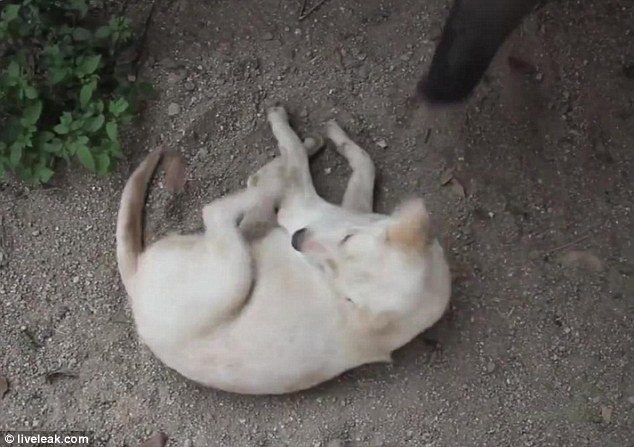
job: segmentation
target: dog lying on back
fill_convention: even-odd
[[[443,29],[440,40],[434,54],[428,73],[424,79],[420,81],[417,88],[420,96],[430,103],[455,103],[465,100],[472,92],[488,68],[498,50],[510,34],[533,8],[545,0],[455,0]]]
[[[283,107],[270,108],[267,117],[282,154],[249,178],[246,190],[215,200],[203,208],[204,234],[168,236],[143,250],[141,221],[147,185],[164,152],[154,151],[135,170],[123,190],[117,226],[117,260],[120,274],[128,294],[139,336],[162,362],[193,381],[215,388],[243,394],[279,394],[302,390],[333,378],[350,369],[371,362],[389,362],[392,352],[438,321],[448,306],[450,295],[450,275],[443,251],[429,233],[429,217],[422,200],[409,200],[391,215],[373,214],[374,165],[366,152],[353,142],[333,120],[327,124],[327,134],[353,170],[341,206],[330,204],[316,194],[309,171],[309,158],[320,146],[315,138],[302,142],[291,128]]]

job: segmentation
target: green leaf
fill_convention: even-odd
[[[92,35],[90,31],[84,28],[78,27],[73,29],[73,31],[72,35],[74,40],[80,42],[87,41],[91,39]]]
[[[22,124],[26,127],[31,126],[36,124],[40,117],[42,112],[42,101],[38,101],[25,108],[24,113],[22,120]]]
[[[79,12],[81,18],[85,17],[88,11],[88,6],[85,0],[68,0],[68,5],[71,10],[74,10]]]
[[[53,85],[60,83],[65,80],[69,73],[69,69],[66,67],[51,67],[48,73],[48,78],[49,82]]]
[[[27,99],[34,99],[38,98],[38,92],[35,88],[31,86],[27,86],[24,90],[25,95]]]
[[[43,143],[41,147],[44,152],[53,153],[51,154],[59,155],[61,152],[63,145],[62,141],[58,139],[56,139],[49,143]]]
[[[40,143],[45,143],[51,141],[55,136],[55,134],[51,132],[47,131],[43,131],[39,133],[37,138]]]
[[[14,168],[17,173],[25,182],[32,183],[34,178],[31,167],[29,166],[27,166],[21,165]]]
[[[64,135],[68,134],[70,130],[68,126],[64,123],[61,123],[53,127],[53,129],[56,133],[60,135]]]
[[[83,119],[79,118],[81,119],[75,119],[70,125],[70,130],[71,132],[75,132],[83,128],[85,123]]]
[[[105,121],[105,118],[103,114],[101,114],[88,120],[88,123],[86,127],[86,131],[90,133],[94,133],[101,129]]]
[[[117,123],[113,121],[109,121],[106,125],[106,132],[108,136],[109,139],[113,142],[119,141],[118,140],[118,128]]]
[[[45,166],[41,166],[37,168],[36,169],[36,175],[39,181],[43,183],[48,183],[54,173],[54,171],[49,168]]]
[[[80,91],[80,103],[81,107],[86,107],[92,98],[92,96],[96,87],[95,83],[91,82],[83,86],[82,87]]]
[[[110,157],[106,153],[102,153],[98,155],[97,155],[96,159],[97,163],[97,172],[102,175],[104,175],[109,172],[111,161]]]
[[[71,112],[63,112],[61,117],[60,118],[60,122],[68,127],[72,124],[73,120],[73,116]]]
[[[21,72],[21,68],[19,64],[15,61],[11,61],[8,66],[7,69],[7,75],[11,78],[16,79],[20,77]]]
[[[78,76],[83,77],[94,73],[97,69],[101,60],[101,55],[97,54],[84,58],[77,68],[76,72]]]
[[[89,149],[86,145],[81,145],[81,144],[77,146],[77,150],[76,154],[81,164],[88,169],[94,173],[96,169],[95,160],[92,154]]]
[[[21,5],[17,4],[12,4],[7,6],[4,10],[4,14],[3,15],[5,20],[7,21],[11,21],[17,18],[19,14],[21,7]]]
[[[17,142],[16,142],[11,145],[11,150],[9,160],[11,166],[14,167],[18,166],[22,157],[23,147],[23,145]]]
[[[118,159],[122,158],[122,154],[119,142],[117,141],[111,141],[108,145],[108,151],[114,158],[118,158]]]
[[[111,34],[111,29],[109,26],[105,25],[98,28],[95,32],[95,37],[98,39],[107,39]]]
[[[58,44],[51,44],[53,45],[48,45],[43,48],[42,53],[47,56],[54,57],[59,56],[60,54],[60,48]]]
[[[129,105],[128,101],[125,98],[121,97],[109,103],[109,112],[116,117],[120,116],[123,113],[128,109]]]

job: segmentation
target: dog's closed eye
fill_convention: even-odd
[[[354,234],[348,234],[340,241],[339,245],[342,245],[346,243],[353,235]]]

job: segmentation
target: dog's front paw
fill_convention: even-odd
[[[288,115],[285,109],[282,105],[277,105],[269,108],[267,114],[269,122],[270,121],[276,121],[274,120],[283,121],[288,121]]]

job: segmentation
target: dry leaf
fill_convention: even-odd
[[[571,250],[559,257],[559,262],[568,267],[572,267],[593,272],[598,272],[603,270],[603,265],[597,256],[589,251],[583,250]]]
[[[448,184],[453,178],[454,173],[454,169],[452,168],[448,168],[441,173],[440,178],[440,182],[442,186],[444,186]]]
[[[607,425],[611,422],[612,414],[613,411],[611,407],[605,406],[601,406],[601,416],[603,420]]]
[[[141,447],[164,447],[168,439],[167,435],[166,435],[162,432],[158,432],[150,438],[149,438],[143,442],[140,446]]]
[[[5,377],[1,376],[0,377],[0,399],[2,399],[8,391],[9,387],[9,385],[8,381]]]
[[[464,199],[466,198],[466,194],[465,190],[463,186],[457,179],[453,178],[452,178],[449,183],[448,185],[451,191],[455,193],[457,195]]]

